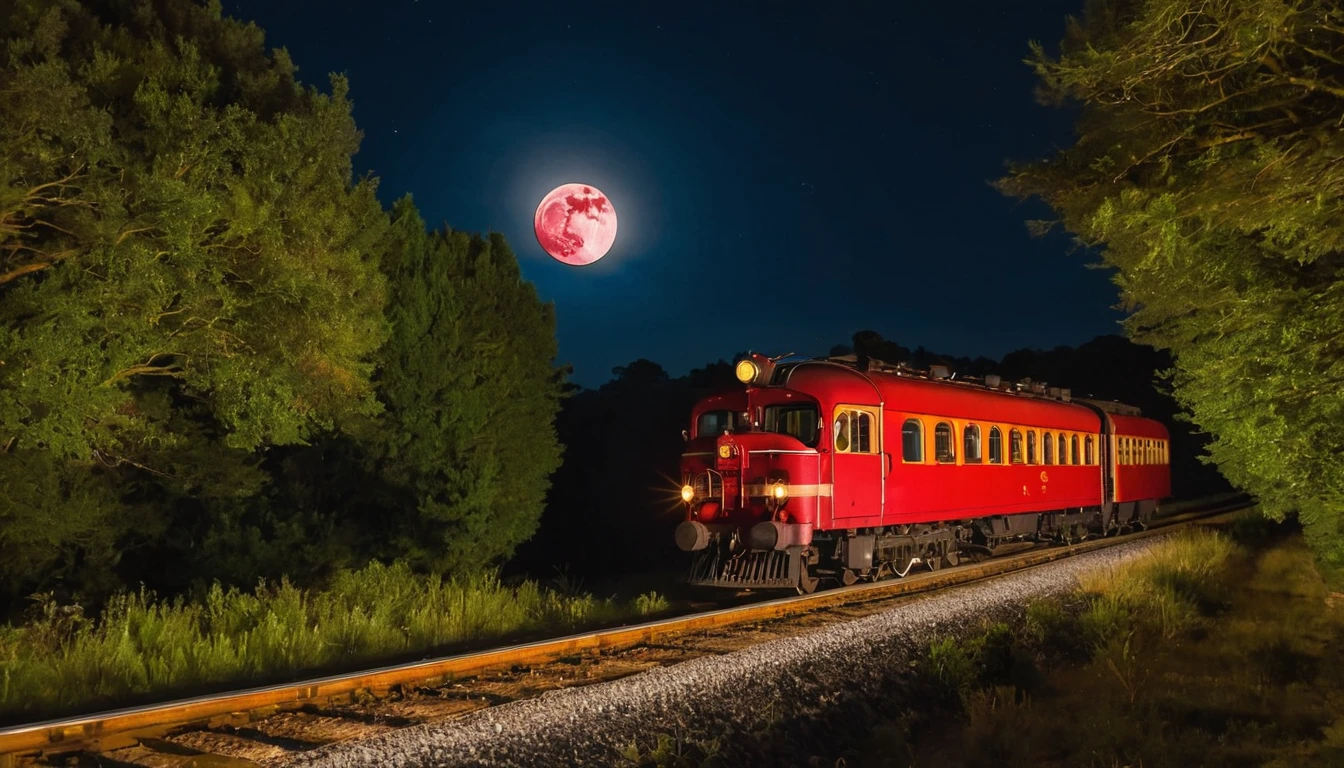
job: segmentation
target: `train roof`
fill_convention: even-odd
[[[1034,424],[1064,429],[1099,431],[1101,411],[1118,426],[1123,422],[1131,435],[1166,429],[1156,422],[1142,417],[1138,408],[1112,401],[1073,397],[1071,391],[1026,379],[1014,382],[996,376],[959,378],[946,367],[934,366],[925,370],[873,360],[861,360],[851,355],[793,360],[779,363],[771,377],[771,384],[805,391],[835,402],[872,403],[885,402],[888,407],[914,413],[954,413],[965,418]]]

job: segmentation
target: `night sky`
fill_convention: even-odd
[[[1061,236],[1030,238],[1023,221],[1049,215],[1042,205],[1017,203],[988,187],[1009,159],[1029,159],[1069,141],[1070,115],[1035,104],[1026,56],[1031,38],[1054,48],[1081,0],[984,0],[955,3],[598,3],[455,3],[415,0],[368,2],[225,0],[225,13],[256,22],[267,31],[268,46],[289,48],[304,82],[327,88],[327,72],[346,73],[364,141],[355,169],[377,174],[385,203],[410,191],[429,224],[505,233],[519,254],[524,276],[557,308],[560,361],[574,365],[573,381],[591,387],[608,380],[612,368],[644,356],[676,374],[746,349],[769,353],[823,354],[861,328],[949,354],[999,356],[1015,348],[1074,344],[1119,329],[1115,287]],[[572,268],[549,259],[532,234],[532,214],[546,191],[571,180],[595,185],[610,196],[621,226],[612,252],[592,266]]]

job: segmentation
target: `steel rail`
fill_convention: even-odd
[[[664,637],[774,619],[839,605],[870,602],[940,590],[1031,568],[1090,551],[1167,532],[1168,528],[1234,512],[1253,506],[1253,501],[1237,499],[1155,520],[1151,527],[1137,532],[1030,551],[896,579],[762,601],[739,606],[516,645],[293,682],[20,725],[0,729],[0,768],[7,768],[48,755],[80,751],[103,752],[136,744],[140,740],[185,727],[213,727],[250,721],[280,711],[350,698],[361,693],[384,694],[398,686],[428,686],[496,670],[547,663],[589,652],[631,648]]]

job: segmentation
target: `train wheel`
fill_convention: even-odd
[[[819,577],[812,575],[809,571],[807,563],[803,562],[800,567],[799,580],[797,587],[798,593],[803,595],[815,593],[819,582]]]

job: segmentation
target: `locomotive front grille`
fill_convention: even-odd
[[[687,583],[706,586],[746,588],[791,588],[798,584],[801,566],[801,549],[792,547],[784,551],[754,551],[742,552],[735,555],[724,555],[720,547],[712,546],[699,552],[692,562]]]
[[[695,474],[691,479],[689,484],[693,487],[696,499],[722,501],[723,493],[723,480],[721,474],[713,470],[708,470]]]

